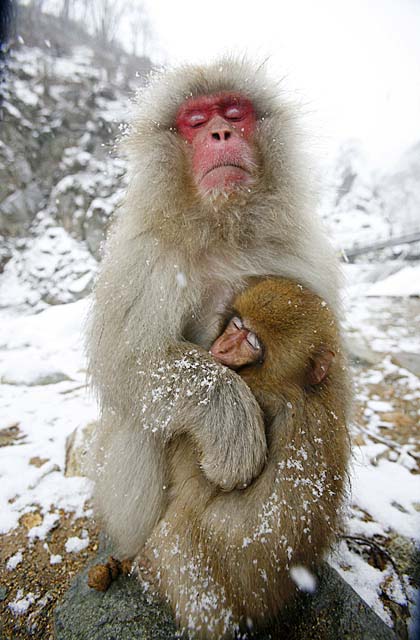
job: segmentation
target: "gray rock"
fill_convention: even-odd
[[[393,355],[392,358],[392,362],[398,366],[406,369],[415,375],[420,377],[420,354],[407,352],[401,352]]]
[[[5,199],[1,204],[1,217],[0,224],[3,232],[10,233],[10,226],[12,225],[16,226],[28,223],[30,219],[27,210],[25,195],[23,190],[17,190]]]
[[[348,334],[345,339],[345,345],[351,359],[355,364],[370,365],[377,365],[383,358],[382,354],[374,351],[371,349],[366,341],[361,335],[355,334]]]
[[[91,449],[93,435],[97,422],[91,422],[85,425],[80,426],[73,431],[66,439],[65,472],[66,477],[78,476],[80,477],[88,475],[88,460],[90,460],[89,453]]]
[[[138,581],[132,578],[119,577],[104,594],[87,586],[87,569],[74,580],[62,603],[55,611],[55,640],[162,640],[175,639],[176,630],[170,610],[165,604],[147,597]],[[105,553],[94,562],[105,561],[107,554]]]
[[[68,291],[73,294],[75,299],[80,299],[85,297],[91,292],[94,280],[94,274],[89,272],[84,274],[77,279],[72,281],[68,286]]]
[[[7,246],[3,238],[3,237],[0,236],[0,274],[3,273],[4,269],[6,265],[12,257],[13,254],[11,248]]]
[[[77,206],[75,200],[82,192],[79,184],[76,181],[64,191],[57,194],[55,190],[52,193],[52,199],[55,204],[56,210],[56,218],[69,233],[78,240],[84,240],[83,229],[83,216],[76,216],[75,213]]]
[[[43,199],[43,195],[37,183],[33,181],[27,185],[24,192],[25,194],[25,198],[27,203],[27,207],[30,217],[33,218],[38,211],[41,205]]]
[[[281,635],[273,635],[274,638],[279,637],[289,640],[396,640],[396,635],[373,611],[333,568],[325,563],[318,575],[319,579],[317,590],[314,595],[308,595],[302,596],[296,605],[283,615],[278,627],[281,631]]]
[[[101,245],[104,240],[112,209],[112,208],[105,198],[95,198],[88,209],[84,223],[84,230],[86,242],[93,256],[99,261],[101,257]]]
[[[45,385],[56,384],[60,382],[72,380],[67,374],[59,370],[53,371],[45,373],[41,373],[36,379],[30,382],[28,386],[34,386]]]
[[[176,638],[176,631],[171,612],[165,604],[146,596],[138,582],[134,578],[119,577],[104,594],[87,587],[87,569],[76,578],[55,614],[55,640],[172,640]],[[315,594],[300,597],[297,603],[287,609],[276,624],[254,638],[256,640],[269,640],[275,638],[286,640],[395,640],[396,636],[339,575],[330,565],[324,565],[319,575],[318,589]],[[104,553],[95,562],[104,561],[108,554]]]
[[[17,179],[19,180],[20,184],[25,185],[31,182],[33,177],[33,173],[29,163],[24,156],[19,155],[15,160],[15,174]]]
[[[7,235],[19,235],[25,232],[29,224],[39,209],[41,203],[43,198],[41,191],[35,182],[32,182],[23,189],[19,189],[10,195],[1,203],[0,218],[0,231]]]
[[[93,256],[99,261],[101,258],[101,248],[105,237],[105,233],[103,227],[94,228],[90,225],[86,227],[86,242],[89,249]]]

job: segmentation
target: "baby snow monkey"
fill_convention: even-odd
[[[224,330],[209,350],[218,362],[235,370],[251,389],[263,411],[268,449],[266,465],[258,478],[245,488],[226,492],[209,482],[198,464],[200,453],[195,442],[186,434],[173,440],[168,449],[169,485],[167,510],[145,545],[145,555],[157,580],[160,592],[170,601],[181,629],[188,632],[190,638],[212,639],[233,637],[273,620],[297,589],[289,573],[294,566],[314,568],[329,548],[335,537],[344,490],[349,448],[347,424],[350,398],[350,385],[336,320],[324,300],[298,284],[279,277],[255,281],[234,299]]]

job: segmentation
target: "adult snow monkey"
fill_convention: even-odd
[[[98,512],[119,556],[132,557],[139,553],[168,506],[166,445],[185,432],[194,444],[202,474],[213,487],[229,491],[246,486],[259,476],[266,462],[267,445],[263,413],[249,387],[238,374],[215,361],[208,351],[220,331],[224,311],[251,276],[286,276],[308,287],[337,310],[338,270],[334,255],[315,215],[310,179],[299,139],[295,107],[286,101],[279,86],[269,81],[263,66],[256,67],[245,61],[225,59],[209,66],[187,66],[155,75],[140,96],[125,146],[128,157],[129,187],[109,236],[95,291],[88,341],[89,372],[100,403],[101,416],[94,453],[97,471],[95,495]]]

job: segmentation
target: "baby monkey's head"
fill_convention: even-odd
[[[217,361],[236,371],[246,380],[257,373],[258,377],[262,384],[281,385],[287,382],[297,383],[303,386],[320,384],[326,377],[337,351],[338,333],[335,319],[325,302],[318,296],[299,284],[282,278],[268,278],[251,285],[234,299],[232,309],[227,319],[225,329],[212,345],[210,351]]]

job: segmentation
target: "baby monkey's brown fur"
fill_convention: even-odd
[[[169,445],[168,458],[170,471],[169,506],[145,547],[145,553],[156,574],[160,590],[171,602],[181,629],[188,629],[191,638],[233,638],[238,629],[270,622],[296,590],[288,572],[293,565],[302,565],[311,569],[334,541],[344,489],[349,447],[347,424],[350,386],[336,320],[323,300],[297,283],[278,278],[255,282],[233,301],[234,310],[256,334],[264,346],[263,360],[241,368],[238,373],[250,387],[264,412],[268,450],[267,464],[259,477],[247,488],[224,493],[207,480],[197,464],[199,453],[187,436],[179,436]],[[318,384],[310,384],[320,359],[325,364],[325,353],[330,354],[327,358],[326,375]]]

